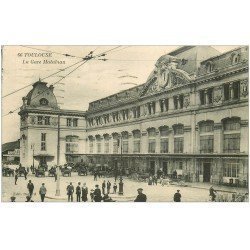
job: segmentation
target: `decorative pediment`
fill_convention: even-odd
[[[141,96],[147,95],[151,95],[156,93],[161,92],[176,86],[181,85],[188,84],[192,79],[187,72],[183,71],[184,70],[177,69],[177,66],[179,59],[176,58],[168,55],[165,55],[160,58],[157,62],[155,66],[156,66],[154,70],[150,75],[147,81],[144,85],[144,88],[142,89]]]

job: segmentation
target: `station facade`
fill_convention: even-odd
[[[208,182],[217,184],[230,183],[246,186],[248,181],[248,46],[240,47],[231,51],[221,54],[210,46],[184,46],[158,59],[152,72],[145,83],[99,100],[90,103],[87,112],[62,110],[57,106],[52,87],[47,87],[46,83],[38,82],[34,84],[33,89],[24,99],[24,103],[20,111],[21,119],[21,137],[20,146],[21,162],[30,165],[34,158],[38,165],[45,153],[45,159],[50,159],[51,164],[56,164],[57,155],[59,151],[59,163],[78,161],[86,161],[91,163],[111,166],[155,174],[160,169],[167,175],[172,175],[174,171],[188,181],[195,182]],[[42,97],[41,92],[37,98],[31,96],[40,88],[44,88],[49,94]],[[43,134],[46,134],[46,151],[42,150]],[[36,148],[34,157],[31,148],[34,143]],[[49,126],[46,121],[48,114],[51,118]]]

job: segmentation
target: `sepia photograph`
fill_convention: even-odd
[[[248,95],[249,91],[248,66],[249,47],[244,45],[233,46],[211,45],[153,46],[126,45],[98,46],[42,45],[3,45],[1,49],[2,57],[2,183],[1,196],[2,202],[248,202],[249,185],[248,157],[249,145],[248,134],[249,108]]]

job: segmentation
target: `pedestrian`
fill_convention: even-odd
[[[216,195],[216,191],[213,187],[212,185],[209,190],[209,196],[211,197],[211,201],[215,201]]]
[[[94,200],[94,189],[91,189],[90,193],[91,201],[92,203]]]
[[[111,185],[110,181],[108,181],[107,184],[107,194],[109,194],[110,193]]]
[[[40,188],[39,193],[41,197],[41,202],[44,202],[44,200],[47,190],[44,183],[42,183],[42,186]]]
[[[178,191],[174,194],[174,199],[173,197],[174,202],[181,202],[181,197],[180,190],[176,190]]]
[[[153,186],[154,184],[157,185],[157,180],[158,182],[157,177],[157,175],[154,175],[153,178]]]
[[[152,185],[153,179],[151,175],[148,180],[148,185]]]
[[[16,170],[15,177],[15,185],[17,185],[18,175],[17,171]]]
[[[29,167],[27,167],[27,173],[29,173]]]
[[[105,179],[102,184],[102,190],[103,196],[105,194],[106,184]]]
[[[55,183],[57,180],[57,173],[56,172],[54,173]]]
[[[86,187],[86,183],[83,183],[82,192],[82,201],[85,202],[89,199],[87,197],[88,193],[88,188]]]
[[[94,181],[97,181],[97,171],[95,169],[94,174]]]
[[[68,199],[68,203],[69,201],[73,202],[74,185],[73,187],[72,182],[69,183],[71,184],[67,186],[67,191]]]
[[[27,179],[27,172],[25,168],[24,170],[24,175],[26,181]]]
[[[31,181],[30,179],[27,185],[28,190],[29,192],[29,196],[32,197],[34,188],[34,185]]]
[[[116,194],[117,188],[117,184],[115,182],[113,185],[113,193]]]
[[[139,188],[138,190],[137,188],[138,194],[135,200],[133,201],[136,202],[146,202],[147,200],[147,196],[141,192],[144,190],[141,188]]]
[[[99,187],[99,185],[95,185],[95,189],[93,194],[94,196],[94,201],[97,202],[101,202],[102,200],[101,191]]]
[[[81,200],[81,186],[80,188],[81,183],[79,181],[78,183],[78,187],[77,185],[76,190],[77,202],[80,202]]]

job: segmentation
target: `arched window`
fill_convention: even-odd
[[[240,151],[240,118],[234,117],[236,118],[228,118],[223,120],[223,131],[224,129],[223,136],[223,149],[224,153],[239,153]]]
[[[41,106],[47,106],[49,102],[48,101],[46,98],[41,98],[43,99],[39,99],[41,100],[39,101]]]
[[[161,143],[160,148],[160,152],[163,153],[168,153],[168,147],[169,141],[168,137],[169,133],[169,128],[166,126],[161,127],[159,128],[160,132],[160,138],[161,136],[160,143]]]
[[[231,55],[231,59],[232,65],[239,63],[240,59],[240,54],[234,53]]]
[[[156,147],[156,129],[154,128],[149,128],[148,131],[148,152],[151,153],[155,153]]]
[[[214,130],[214,122],[212,121],[203,121],[199,123],[199,129],[200,133],[204,133],[211,132]]]
[[[207,73],[209,73],[213,71],[214,69],[214,64],[212,62],[208,62],[206,65],[206,69]]]
[[[140,153],[140,144],[141,134],[140,130],[134,130],[133,133],[133,152],[136,153]]]

